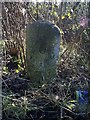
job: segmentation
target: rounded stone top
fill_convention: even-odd
[[[32,29],[38,29],[36,28],[41,29],[43,28],[43,32],[44,31],[48,30],[46,31],[50,30],[48,31],[53,32],[54,37],[55,35],[60,36],[60,32],[59,27],[51,22],[47,21],[37,21],[35,22],[34,22],[28,25],[27,28],[27,29],[30,28],[28,29],[32,28],[30,29],[34,28]]]

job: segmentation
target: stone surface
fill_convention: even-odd
[[[56,76],[56,70],[59,57],[60,38],[60,33],[58,27],[53,24],[49,22],[42,21],[38,21],[28,25],[27,28],[27,32],[26,47],[27,69],[28,76],[29,76],[31,80],[35,81],[39,81],[37,82],[42,83],[46,81],[47,82],[54,79]]]

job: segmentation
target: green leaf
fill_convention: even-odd
[[[70,15],[72,14],[68,13],[68,17],[70,17]]]
[[[63,14],[62,19],[65,19],[65,16]]]
[[[19,73],[19,70],[17,69],[14,71],[17,73]]]

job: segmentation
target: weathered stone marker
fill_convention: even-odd
[[[26,47],[26,55],[27,61],[26,59],[27,65],[27,70],[28,76],[29,76],[31,80],[42,83],[44,80],[44,82],[47,81],[47,82],[53,80],[56,76],[56,70],[59,57],[60,38],[60,32],[58,28],[58,27],[53,24],[49,22],[43,21],[38,21],[36,22],[35,22],[27,26],[27,30]]]

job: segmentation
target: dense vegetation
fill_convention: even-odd
[[[81,115],[79,116],[75,114],[79,111],[80,107],[77,102],[75,96],[75,91],[79,89],[90,91],[90,3],[85,3],[78,2],[74,3],[64,2],[59,3],[55,2],[55,3],[51,2],[35,3],[31,2],[21,3],[4,2],[6,3],[2,3],[2,28],[4,44],[3,47],[3,72],[2,76],[3,80],[2,86],[3,90],[2,89],[3,101],[3,120],[40,120],[45,119],[43,120],[50,119],[61,120],[62,115],[60,110],[63,106],[63,110],[67,117],[62,119],[66,119],[70,120],[73,119],[77,120],[78,118],[83,120],[85,116],[88,120],[90,119],[90,112],[86,111],[86,116]],[[30,23],[34,22],[39,20],[43,20],[50,21],[55,24],[59,27],[61,36],[60,49],[60,57],[59,64],[57,67],[57,71],[58,75],[55,81],[52,80],[50,84],[44,84],[38,88],[35,88],[30,80],[27,76],[26,69],[26,26]],[[80,108],[83,109],[90,109],[89,104],[87,108]],[[56,115],[57,116],[53,116],[53,114]]]

